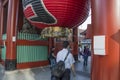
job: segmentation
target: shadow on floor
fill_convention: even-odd
[[[51,72],[49,66],[43,67],[33,68],[29,69],[25,69],[12,71],[7,72],[9,71],[4,71],[4,68],[1,64],[0,67],[0,80],[50,80],[51,74]],[[75,64],[76,74],[77,74],[75,78],[74,78],[71,73],[71,80],[90,80],[90,75],[91,63],[89,59],[88,64],[88,65],[86,69],[84,69],[83,65],[83,61],[77,62]]]

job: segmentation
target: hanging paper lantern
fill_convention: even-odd
[[[31,23],[32,24],[37,27],[42,29],[48,27],[57,27],[55,26],[59,27],[70,28],[76,27],[83,23],[86,19],[89,13],[89,9],[90,3],[89,5],[89,0],[22,0],[23,4],[24,12],[25,16]]]

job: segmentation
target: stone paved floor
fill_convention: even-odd
[[[49,66],[45,67],[34,68],[30,69],[25,69],[12,71],[6,72],[8,71],[4,71],[4,68],[1,64],[0,66],[0,80],[50,80],[50,75],[51,77]],[[85,69],[84,70],[83,64],[83,60],[80,61],[82,62],[77,62],[75,63],[76,73],[77,73],[76,77],[71,77],[71,80],[90,80],[90,65],[91,67],[90,63],[91,65],[90,61],[91,62],[89,58],[89,64],[87,68]]]

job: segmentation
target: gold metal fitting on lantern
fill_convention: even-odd
[[[59,32],[59,30],[60,32],[62,28],[60,27],[53,27],[53,31]]]
[[[66,37],[71,33],[71,29],[61,27],[57,26],[55,27],[47,27],[42,30],[41,35],[43,37]]]

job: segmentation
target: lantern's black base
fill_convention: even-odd
[[[11,59],[6,59],[5,62],[5,70],[8,71],[16,70],[16,62],[17,64],[16,59],[10,60]]]

